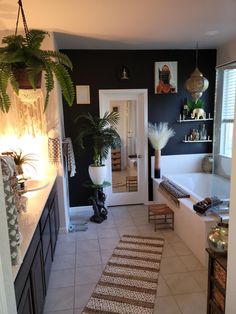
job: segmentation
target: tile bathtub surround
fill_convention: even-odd
[[[206,314],[206,303],[207,271],[193,255],[191,251],[172,230],[168,230],[154,232],[152,224],[147,222],[147,206],[141,205],[132,206],[113,207],[108,209],[108,219],[100,224],[88,223],[88,230],[59,236],[55,259],[52,265],[52,269],[49,282],[49,288],[46,300],[44,314],[80,314],[87,303],[98,281],[105,266],[120,238],[124,234],[132,234],[137,235],[163,237],[165,240],[164,250],[163,252],[154,314]],[[87,219],[93,214],[90,210],[83,213],[79,212],[78,216],[84,215]]]

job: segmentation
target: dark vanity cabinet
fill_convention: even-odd
[[[57,237],[59,229],[59,213],[56,189],[56,185],[54,184],[47,201],[38,224],[35,231],[31,242],[25,256],[14,283],[15,288],[15,292],[18,314],[43,314],[44,303],[47,291],[50,272],[56,244]]]
[[[22,295],[20,301],[18,305],[18,313],[30,314],[33,313],[33,307],[32,294],[31,289],[30,278],[27,278],[24,289],[23,290]]]
[[[39,242],[37,250],[31,266],[30,271],[31,284],[33,301],[34,309],[33,313],[35,313],[39,314],[43,312],[44,302],[45,297],[46,293],[44,277],[44,270],[43,255],[41,242]]]

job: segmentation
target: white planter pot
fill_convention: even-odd
[[[97,185],[102,185],[106,177],[106,175],[107,169],[105,165],[99,167],[97,166],[89,165],[89,169],[88,169],[90,177],[93,183]]]

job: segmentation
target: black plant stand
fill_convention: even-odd
[[[93,194],[90,198],[90,200],[92,204],[94,212],[94,215],[90,217],[90,221],[97,223],[101,223],[105,220],[107,219],[107,215],[108,211],[105,205],[106,196],[104,192],[103,193],[103,188],[107,187],[111,185],[109,182],[105,181],[104,182],[102,185],[96,185],[91,182],[84,185],[87,187],[93,189]]]

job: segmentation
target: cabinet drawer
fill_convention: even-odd
[[[29,247],[26,254],[20,269],[15,280],[14,284],[16,300],[16,304],[18,305],[29,273],[38,244],[40,240],[40,234],[39,225],[38,225],[34,234],[33,238]]]
[[[50,230],[51,242],[52,256],[54,256],[54,254],[56,243],[56,229],[55,212],[55,207],[53,206],[50,212]]]
[[[44,301],[46,293],[45,285],[44,270],[43,255],[41,242],[39,242],[38,248],[35,255],[34,260],[31,267],[30,275],[32,286],[32,291],[33,301],[34,311],[33,313],[37,314],[41,314],[43,313]]]
[[[50,210],[54,201],[54,199],[56,195],[56,183],[54,183],[54,185],[50,194],[48,198],[47,205],[49,209],[49,213],[50,211]]]
[[[27,278],[26,282],[19,305],[17,311],[18,314],[30,314],[34,313],[32,297],[31,287],[30,282],[30,278]]]
[[[214,261],[213,270],[213,276],[218,283],[219,283],[222,288],[226,289],[226,272],[220,264],[216,261]]]
[[[45,226],[43,230],[42,237],[43,254],[44,261],[45,261],[47,252],[48,250],[48,248],[50,244],[50,225],[49,216],[48,216],[46,221]]]
[[[52,262],[51,246],[49,246],[44,265],[45,282],[46,290],[47,292],[49,278],[50,274],[50,273]]]
[[[46,205],[43,211],[40,221],[40,229],[41,233],[42,233],[47,219],[49,210],[48,211],[48,206]]]

